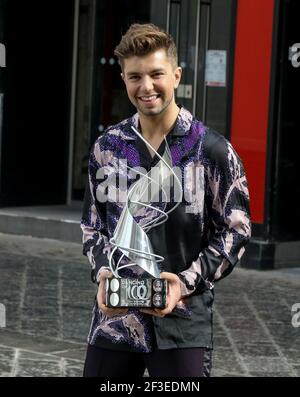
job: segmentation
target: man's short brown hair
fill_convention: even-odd
[[[168,57],[174,69],[178,66],[177,49],[173,37],[162,29],[152,24],[133,24],[122,37],[121,41],[115,49],[114,54],[118,58],[122,68],[124,65],[124,59],[134,56],[142,56],[147,55],[160,49],[165,49]]]

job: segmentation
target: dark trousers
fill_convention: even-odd
[[[192,348],[164,350],[156,350],[151,353],[145,354],[110,350],[101,348],[96,346],[88,345],[83,376],[86,377],[142,377],[146,368],[147,368],[150,377],[205,377],[209,376],[211,367],[211,358],[212,350],[204,348]]]

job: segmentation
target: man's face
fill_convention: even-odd
[[[170,104],[175,103],[174,96],[174,89],[179,85],[181,74],[181,67],[174,69],[164,49],[161,49],[144,56],[133,56],[124,60],[122,77],[125,83],[129,99],[139,112],[146,116],[159,115],[168,108]]]

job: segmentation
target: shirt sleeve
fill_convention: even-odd
[[[213,288],[215,282],[228,275],[242,256],[251,235],[251,228],[248,186],[244,169],[242,162],[230,143],[220,135],[212,134],[204,141],[203,156],[203,161],[205,169],[205,208],[207,219],[208,244],[200,253],[198,258],[192,262],[191,266],[180,274],[182,296],[187,296],[194,292]]]
[[[101,179],[97,178],[98,170],[103,166],[102,153],[99,139],[98,139],[91,150],[88,167],[88,180],[86,188],[83,206],[83,213],[81,221],[81,227],[83,234],[83,254],[87,256],[92,268],[91,277],[93,282],[99,282],[100,271],[104,268],[109,268],[109,262],[108,257],[110,252],[109,235],[107,230],[106,213],[106,202],[97,201],[97,189],[99,190]]]

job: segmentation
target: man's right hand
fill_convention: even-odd
[[[106,299],[105,300],[106,292],[106,278],[110,278],[114,275],[108,270],[104,270],[100,272],[100,277],[98,290],[97,295],[97,301],[99,309],[108,317],[112,317],[116,315],[125,314],[128,312],[128,309],[117,308],[113,308],[107,307],[105,303]]]

